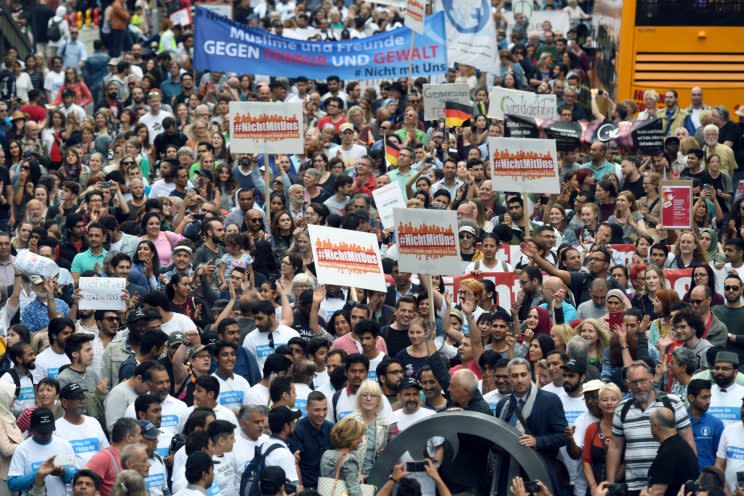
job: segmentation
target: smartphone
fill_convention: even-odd
[[[203,220],[205,216],[205,214],[201,214],[201,213],[199,214],[195,214],[193,217],[194,220],[199,221]]]
[[[740,471],[738,472],[736,472],[737,480],[737,486],[742,487],[744,487],[744,472]]]
[[[711,185],[706,183],[704,184],[703,185],[703,190],[707,190],[706,191],[711,189]]]
[[[186,189],[186,193],[188,194],[191,193],[192,193],[196,190],[192,187],[187,187]]]
[[[610,330],[614,329],[615,327],[620,326],[623,322],[623,312],[610,312],[609,315],[609,324]]]
[[[510,322],[507,324],[511,335],[514,337],[517,335],[514,322]]]
[[[74,461],[73,455],[56,455],[53,462],[54,466],[58,467],[69,466],[73,465]]]
[[[684,495],[687,496],[691,494],[695,495],[697,490],[697,485],[695,480],[689,480],[685,482],[684,487]]]
[[[615,483],[613,484],[607,484],[606,488],[608,496],[626,496],[628,488],[627,484],[623,483]]]
[[[409,472],[425,472],[426,467],[426,463],[422,461],[423,462],[407,462],[406,465],[406,470]]]
[[[99,187],[102,188],[111,188],[111,184],[110,181],[103,181],[99,183]]]
[[[525,490],[528,494],[535,494],[539,493],[540,489],[539,485],[537,481],[526,481],[524,482]]]

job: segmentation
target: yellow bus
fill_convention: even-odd
[[[734,108],[744,103],[744,0],[595,0],[592,22],[595,28],[596,62],[592,78],[595,87],[603,88],[617,101],[632,99],[640,103],[645,90],[654,89],[663,97],[664,90],[674,89],[678,92],[680,105],[684,108],[690,104],[690,88],[697,86],[703,87],[705,103],[709,105],[723,104],[733,113]]]

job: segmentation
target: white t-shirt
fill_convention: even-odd
[[[44,89],[50,92],[50,97],[51,101],[55,100],[58,92],[64,81],[65,76],[63,71],[58,73],[53,71],[49,71],[45,78],[44,83]]]
[[[379,382],[378,377],[376,371],[378,365],[385,359],[387,355],[383,352],[379,352],[376,358],[370,360],[370,364],[367,379],[371,380],[375,382]]]
[[[20,386],[20,390],[18,396],[14,401],[12,406],[11,411],[17,418],[25,409],[35,406],[34,384],[31,377],[27,376],[19,376]],[[0,379],[5,382],[15,385],[15,382],[9,372],[6,372]]]
[[[348,388],[344,388],[339,396],[337,404],[338,415],[335,414],[336,410],[333,404],[333,393],[328,398],[328,404],[329,408],[326,418],[330,422],[334,423],[356,410],[356,394],[350,394]],[[383,408],[380,416],[391,422],[393,418],[393,411],[388,400],[385,396],[382,396]]]
[[[321,372],[316,372],[314,377],[313,384],[316,390],[326,384],[330,382],[330,378],[326,368]]]
[[[53,435],[49,444],[43,445],[39,444],[32,438],[27,439],[18,446],[12,456],[9,467],[8,473],[8,477],[22,476],[36,471],[41,464],[49,458],[51,454],[74,456],[74,451],[70,443],[58,436]],[[45,485],[48,495],[64,495],[66,490],[66,485],[63,479],[56,476],[50,475],[45,477]],[[27,491],[23,491],[22,494],[27,496]]]
[[[576,398],[570,397],[564,390],[564,395],[559,397],[562,403],[567,423],[569,427],[574,425],[579,416],[587,411],[583,396]],[[576,484],[577,472],[580,467],[579,460],[573,460],[568,454],[565,446],[560,448],[560,455],[570,475],[572,485]]]
[[[171,113],[161,109],[157,115],[153,115],[150,111],[139,118],[139,123],[143,123],[147,127],[149,134],[150,145],[154,145],[154,139],[164,131],[162,124],[163,120],[167,117],[174,117]]]
[[[169,433],[171,437],[180,431],[181,424],[185,422],[192,410],[193,412],[193,407],[189,408],[185,403],[169,395],[168,395],[163,403],[161,403],[162,413],[161,425],[158,427],[161,431]],[[134,402],[126,408],[125,417],[137,418],[135,413]],[[160,438],[159,437],[158,452],[161,452]]]
[[[417,421],[430,417],[436,413],[432,410],[424,408],[419,408],[414,414],[406,414],[403,409],[393,412],[393,421],[396,425],[400,433]],[[422,496],[436,496],[436,483],[424,472],[413,472],[409,477],[415,479],[421,484]],[[428,456],[434,456],[436,447],[444,444],[444,438],[436,436],[425,441]],[[423,461],[423,459],[414,459],[407,450],[401,457],[400,461],[404,463],[416,461]]]
[[[246,335],[242,345],[256,357],[260,371],[262,370],[267,356],[274,352],[275,348],[282,345],[286,345],[291,338],[296,337],[300,337],[299,333],[293,329],[283,324],[278,324],[277,328],[272,333],[274,347],[270,346],[269,338],[268,337],[269,333],[260,332],[257,328]]]
[[[555,386],[552,382],[547,384],[541,388],[544,391],[550,392],[557,395],[561,398],[561,401],[563,401],[564,397],[568,397],[565,391],[562,386],[560,387]]]
[[[242,474],[246,467],[254,459],[256,448],[262,445],[269,440],[269,436],[264,434],[259,437],[256,441],[250,440],[241,430],[236,430],[235,437],[235,442],[233,450],[234,455],[238,469],[238,474]]]
[[[330,149],[328,153],[328,158],[341,158],[347,168],[353,167],[363,156],[367,155],[367,149],[363,146],[357,144],[353,144],[351,150],[344,150],[341,145],[336,146]]]
[[[150,496],[162,496],[164,493],[164,489],[167,488],[167,473],[165,467],[159,458],[154,456],[148,459],[151,464],[148,475],[145,479],[146,486]]]
[[[296,395],[295,402],[295,408],[300,410],[302,413],[302,417],[306,416],[307,396],[313,391],[307,384],[301,383],[294,383],[295,391]]]
[[[36,357],[35,368],[32,372],[33,381],[36,385],[42,378],[47,377],[56,379],[58,376],[60,367],[70,364],[70,361],[66,354],[58,354],[50,347],[43,351]]]
[[[280,448],[274,450],[265,458],[266,466],[279,466],[284,470],[286,479],[292,483],[299,481],[299,478],[296,469],[295,459],[287,444],[282,440],[271,436],[261,447],[261,453],[265,453],[269,447],[275,444],[281,444]]]
[[[214,481],[217,485],[224,496],[238,496],[239,486],[240,481],[238,477],[237,463],[233,451],[220,456],[213,456],[213,460],[220,463],[214,465]]]
[[[215,415],[216,420],[225,420],[230,422],[238,428],[239,428],[239,423],[236,416],[232,411],[221,405],[217,404],[215,408],[213,408]],[[178,428],[178,432],[183,432],[184,424],[185,426],[186,421],[195,408],[195,406],[190,406],[187,410],[185,414],[181,419],[181,423]]]
[[[259,382],[250,388],[245,400],[245,404],[259,405],[268,406],[270,403],[270,396],[268,387]]]
[[[189,330],[197,329],[196,324],[186,315],[175,312],[173,312],[173,317],[169,322],[161,324],[161,330],[169,335],[177,331],[184,333]]]
[[[708,413],[722,421],[724,425],[724,427],[734,423],[741,423],[740,410],[744,396],[744,386],[734,383],[735,384],[726,388],[724,393],[718,384],[713,383],[711,390],[711,401]]]
[[[496,407],[499,401],[503,398],[509,395],[503,395],[499,393],[498,389],[494,389],[494,390],[487,393],[483,395],[483,399],[488,403],[492,413],[495,417],[496,411]]]
[[[716,457],[726,459],[725,477],[731,491],[735,491],[737,483],[737,472],[744,471],[744,423],[738,422],[725,427],[721,436]]]
[[[248,404],[246,400],[249,396],[251,388],[250,384],[241,376],[233,373],[233,377],[224,380],[215,373],[211,374],[217,379],[220,385],[219,404],[234,412],[240,411],[241,406]]]
[[[87,462],[99,451],[109,447],[109,443],[100,424],[95,418],[83,415],[83,422],[78,425],[72,424],[64,418],[57,419],[55,423],[56,427],[55,435],[59,436],[69,442],[73,449],[75,454],[75,467],[79,469],[84,467]]]

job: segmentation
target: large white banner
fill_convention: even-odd
[[[559,33],[565,38],[570,27],[570,18],[568,13],[560,10],[554,11],[534,11],[530,15],[526,32],[538,32],[541,36],[544,31],[544,24],[546,21],[550,22],[552,31],[558,38]],[[515,23],[513,11],[509,10],[503,10],[504,16],[508,24],[507,31],[507,39],[511,39],[511,35],[512,29]],[[553,61],[557,63],[561,61]]]
[[[396,236],[398,248],[398,263],[401,271],[413,273],[451,275],[460,275],[462,271],[462,263],[459,252],[458,226],[456,212],[451,210],[443,211],[420,209],[396,209],[394,211],[395,216]]]
[[[391,183],[380,188],[373,190],[372,193],[376,208],[380,217],[383,228],[389,229],[394,227],[394,216],[393,209],[398,208],[406,208],[406,202],[400,187],[397,183]]]
[[[317,278],[319,283],[343,286],[349,286],[384,292],[386,288],[377,238],[375,234],[314,225],[309,225],[308,230],[312,248]]]
[[[487,0],[438,0],[436,9],[445,11],[447,46],[447,60],[450,65],[455,62],[469,65],[486,72],[496,73],[499,63],[495,24],[491,12],[491,2]]]
[[[488,117],[503,120],[505,114],[525,116],[550,120],[557,120],[557,100],[555,94],[541,94],[499,87],[492,87],[489,91],[489,102]]]
[[[557,154],[555,140],[490,137],[488,141],[489,157],[492,181],[494,190],[533,193],[558,194],[560,189]]]
[[[466,105],[471,105],[470,88],[467,83],[454,83],[450,84],[423,84],[424,110],[424,120],[428,121],[441,119],[445,118],[445,101],[454,102]]]
[[[230,152],[235,153],[266,153],[273,154],[304,153],[303,120],[303,102],[288,103],[284,102],[246,102],[230,101],[229,106],[230,130]]]

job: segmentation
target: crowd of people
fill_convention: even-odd
[[[194,38],[189,26],[172,25],[165,14],[190,3],[167,3],[158,26],[151,26],[147,3],[117,0],[103,9],[100,37],[89,54],[72,13],[93,5],[54,5],[41,1],[10,4],[13,16],[30,39],[35,52],[23,59],[10,47],[0,73],[0,495],[103,496],[336,494],[341,483],[347,494],[491,494],[491,488],[521,496],[672,496],[741,494],[744,486],[744,332],[737,322],[744,317],[744,167],[744,128],[724,106],[705,101],[702,87],[692,87],[686,109],[673,89],[647,90],[642,102],[616,101],[590,89],[594,52],[579,28],[590,12],[585,2],[546,1],[545,10],[564,8],[572,20],[570,31],[527,32],[523,16],[509,27],[501,4],[493,5],[501,65],[492,75],[455,62],[445,75],[381,81],[287,78],[203,71],[192,66]],[[559,152],[560,195],[502,192],[490,170],[487,139],[504,135],[503,122],[487,117],[489,84],[557,96],[560,120],[661,120],[665,151],[650,156],[623,144],[596,140]],[[404,24],[397,8],[360,1],[241,0],[233,6],[233,19],[289,37],[328,41],[363,37]],[[390,182],[399,186],[409,208],[456,210],[463,276],[453,295],[450,278],[400,271],[394,230],[383,228],[371,193]],[[384,485],[371,489],[370,478],[383,451],[400,433],[426,417],[461,410],[500,418],[544,463],[549,479],[536,481],[512,474],[509,454],[476,435],[460,434],[456,452],[447,437],[432,437],[401,456]],[[380,242],[387,291],[318,283],[308,231],[309,224],[375,234]],[[304,103],[304,154],[263,156],[231,153],[228,107],[232,100]],[[472,119],[456,129],[423,118],[423,83],[468,83],[472,98]],[[694,196],[691,229],[668,230],[661,223],[661,180],[690,179]],[[126,278],[117,309],[81,309],[80,278]],[[22,270],[15,261],[34,255],[58,275]],[[490,273],[515,272],[520,291],[498,287]],[[690,285],[670,284],[668,269],[688,269]],[[385,154],[387,144],[399,148],[394,165]]]

